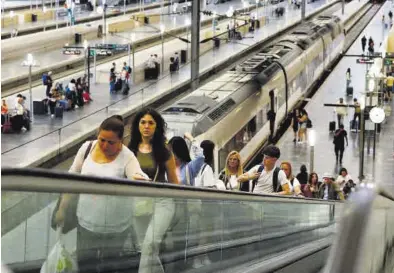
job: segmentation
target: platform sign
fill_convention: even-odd
[[[77,48],[67,48],[63,50],[63,55],[79,55],[81,54],[81,50]]]
[[[358,60],[357,58],[357,63],[360,64],[373,64],[374,62],[374,60],[373,59],[365,58],[359,58]]]
[[[128,49],[128,45],[126,44],[96,44],[95,47],[97,49],[102,49],[116,51],[127,51]]]

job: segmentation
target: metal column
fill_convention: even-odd
[[[306,6],[306,0],[302,0],[301,7],[301,20],[305,20]]]
[[[88,45],[87,50],[87,75],[88,79],[87,92],[90,93],[90,48]]]
[[[192,21],[191,30],[191,89],[194,90],[198,87],[199,83],[199,52],[200,30],[200,1],[198,0],[193,0],[192,3],[192,18],[191,23]]]
[[[311,146],[310,149],[310,172],[313,172],[314,170],[314,146]]]
[[[344,14],[345,6],[345,0],[342,0],[342,16]]]
[[[363,173],[364,165],[364,137],[365,131],[364,110],[366,109],[362,109],[361,112],[361,117],[360,122],[361,122],[360,126],[359,139],[359,178],[361,181],[364,177]]]
[[[32,65],[29,65],[29,89],[30,105],[30,118],[32,122],[34,118],[33,104],[32,87]]]

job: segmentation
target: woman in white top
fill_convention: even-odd
[[[86,262],[94,266],[95,263],[99,263],[101,258],[115,258],[120,256],[123,250],[124,242],[127,237],[132,218],[132,198],[120,196],[97,195],[89,194],[80,194],[76,212],[78,220],[77,231],[77,253],[79,266],[86,266]],[[134,154],[122,143],[124,131],[124,125],[122,117],[118,116],[113,116],[103,121],[99,129],[97,140],[84,143],[79,150],[69,171],[69,172],[102,177],[140,179],[145,176]],[[62,198],[57,212],[55,217],[57,225],[61,226],[64,221],[67,207],[70,205],[71,195],[65,194]]]
[[[352,180],[351,176],[348,173],[346,168],[341,168],[339,172],[339,175],[337,179],[336,180],[336,184],[337,182],[341,189],[342,190],[346,184],[347,183],[351,180]]]
[[[291,194],[293,194],[297,196],[300,195],[302,195],[301,186],[301,185],[297,178],[293,176],[292,172],[292,168],[291,163],[287,161],[283,161],[280,166],[281,170],[283,170],[285,173],[287,178],[290,183],[290,190]]]

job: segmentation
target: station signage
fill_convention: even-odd
[[[67,48],[63,50],[63,55],[79,55],[81,54],[81,50],[77,48]]]
[[[394,52],[386,52],[385,58],[393,58],[394,60]]]
[[[128,45],[126,44],[96,44],[95,47],[97,49],[103,49],[115,51],[127,51],[128,49]]]
[[[90,54],[88,55],[92,56],[96,55],[97,56],[110,56],[114,53],[110,50],[104,49],[92,49],[91,51],[90,49]]]

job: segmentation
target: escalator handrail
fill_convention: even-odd
[[[202,199],[226,201],[234,201],[261,202],[263,201],[320,204],[335,205],[338,201],[294,197],[290,196],[282,196],[266,194],[259,194],[236,191],[228,191],[206,188],[202,188],[180,185],[175,185],[168,183],[159,183],[136,181],[125,179],[92,176],[69,173],[56,170],[38,169],[6,168],[2,168],[2,177],[1,190],[6,191],[43,192],[66,193],[79,193],[94,194],[128,196],[161,197],[184,199]]]

